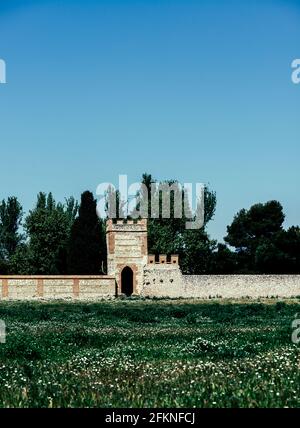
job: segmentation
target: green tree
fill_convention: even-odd
[[[0,256],[2,259],[9,260],[10,258],[15,252],[18,246],[22,242],[23,236],[19,232],[19,228],[21,224],[23,213],[22,208],[16,197],[9,197],[7,201],[3,200],[0,205]]]
[[[154,189],[151,185],[157,181],[149,174],[145,173],[142,177],[142,183],[147,187],[148,203],[148,251],[152,254],[179,254],[181,268],[184,273],[195,274],[207,273],[210,265],[212,253],[216,245],[215,241],[211,241],[206,231],[207,223],[213,218],[216,207],[216,196],[215,192],[209,190],[208,186],[205,186],[204,193],[204,226],[200,229],[192,230],[186,229],[186,222],[192,219],[192,214],[188,215],[192,210],[188,207],[185,209],[184,205],[187,201],[184,189],[181,189],[176,180],[170,180],[163,182],[169,185],[172,185],[175,190],[170,192],[170,218],[163,218],[161,209],[162,203],[162,194],[153,194]],[[182,202],[181,218],[175,218],[174,213],[174,202],[175,192],[181,192]],[[151,211],[153,201],[155,197],[159,199],[159,218],[151,218]],[[142,192],[141,198],[145,197]]]
[[[286,230],[281,230],[270,240],[266,240],[257,247],[255,255],[255,261],[257,269],[260,273],[267,273],[296,274],[300,273],[300,228],[293,226]]]
[[[230,250],[225,244],[219,243],[217,247],[216,251],[214,251],[212,256],[210,269],[210,273],[215,274],[232,274],[236,272],[237,268],[237,257],[236,253]]]
[[[16,275],[22,275],[35,274],[34,270],[31,265],[31,260],[29,246],[28,240],[27,242],[24,242],[20,245],[18,247],[14,255],[12,256],[10,264],[10,268],[9,273]]]
[[[284,273],[285,268],[288,263],[287,256],[284,252],[280,251],[276,244],[270,240],[265,240],[260,243],[256,249],[255,254],[255,272],[267,274],[266,273],[272,274],[279,273]]]
[[[70,239],[68,245],[68,270],[69,274],[98,274],[102,273],[106,258],[105,225],[103,221],[98,218],[96,211],[96,201],[91,192],[85,191],[81,196],[81,204],[79,210],[79,215],[75,220],[71,230]]]
[[[61,274],[66,273],[66,251],[71,227],[77,212],[77,204],[73,198],[67,199],[65,204],[56,203],[53,197],[52,193],[46,194],[42,192],[38,194],[37,201],[35,208],[31,210],[25,220],[24,227],[28,237],[27,245],[22,247],[16,255],[14,262],[15,269],[20,273],[35,274]]]
[[[121,200],[121,197],[119,189],[115,190],[112,186],[109,186],[105,196],[105,209],[107,218],[125,218],[125,207],[126,201]]]
[[[21,244],[23,239],[23,235],[19,231],[22,219],[23,213],[21,205],[18,201],[16,197],[9,197],[7,201],[3,200],[0,205],[0,272],[4,273],[8,273],[11,260],[18,248]]]
[[[236,249],[237,272],[248,273],[260,273],[267,274],[278,273],[282,274],[300,273],[300,228],[295,226],[291,227],[287,230],[283,230],[283,222],[285,218],[281,204],[277,201],[270,201],[264,204],[255,204],[248,210],[243,209],[235,216],[231,225],[227,227],[227,235],[224,240]]]
[[[262,255],[265,250],[267,243],[269,244],[283,228],[284,215],[282,205],[277,201],[270,201],[263,204],[261,203],[253,205],[249,210],[243,209],[236,214],[231,225],[227,226],[227,235],[224,239],[230,246],[235,247],[238,254],[239,268],[243,271],[255,271],[257,266],[257,252]]]
[[[212,264],[213,257],[213,253],[216,247],[216,241],[210,239],[206,231],[202,228],[203,229],[189,230],[185,230],[183,233],[183,242],[179,252],[180,264],[182,270],[184,274],[192,274],[197,275],[210,273]]]
[[[260,241],[265,238],[270,239],[276,233],[282,230],[282,225],[285,218],[282,205],[277,201],[270,201],[264,204],[261,203],[253,205],[249,210],[242,209],[235,217],[231,225],[227,227],[227,236],[223,239],[230,245],[240,250],[251,252],[256,249]]]

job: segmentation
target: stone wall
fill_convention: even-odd
[[[146,265],[144,272],[144,279],[143,288],[140,293],[144,296],[198,298],[208,298],[212,297],[229,298],[237,298],[248,297],[252,298],[265,297],[291,297],[300,296],[300,275],[182,275],[179,267],[168,265],[163,266],[159,265],[150,266]]]
[[[78,298],[83,299],[94,299],[114,296],[116,293],[114,276],[102,276],[9,276],[0,276],[0,300],[7,299],[19,299],[23,300],[30,299],[63,299],[70,298],[74,299]]]
[[[143,286],[141,292],[142,297],[143,296],[171,297],[180,297],[185,296],[185,289],[182,275],[178,265],[168,264],[160,264],[150,265],[148,264],[144,269],[144,273]]]
[[[265,297],[291,297],[300,296],[300,275],[182,275],[178,265],[167,264],[163,265],[156,264],[152,265],[145,265],[144,270],[143,283],[139,295],[144,296],[154,297],[187,298],[237,298],[248,297],[252,298]],[[13,299],[27,300],[32,299],[76,299],[95,300],[108,297],[114,297],[116,293],[116,282],[114,276],[0,276],[0,300]]]
[[[201,276],[193,275],[183,275],[184,294],[189,297],[195,297],[206,298],[211,297],[234,298],[248,297],[252,298],[265,297],[293,297],[300,296],[300,275],[205,275]]]

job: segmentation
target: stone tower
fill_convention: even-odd
[[[144,268],[148,261],[147,236],[147,219],[135,220],[118,220],[114,222],[112,219],[108,219],[106,226],[107,251],[108,275],[115,276],[117,287],[117,294],[135,295],[140,294],[143,286],[143,282]]]

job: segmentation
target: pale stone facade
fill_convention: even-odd
[[[300,297],[300,275],[182,275],[180,269],[174,269],[172,265],[168,269],[156,266],[152,267],[145,268],[144,285],[141,296],[156,297],[185,298],[199,298],[203,299],[216,298],[230,298],[234,299],[239,298],[279,298]]]
[[[131,220],[126,221],[119,220],[115,223],[111,219],[107,221],[107,255],[108,275],[115,277],[117,285],[117,294],[124,293],[124,284],[122,284],[122,273],[125,267],[131,269],[132,273],[132,290],[129,284],[128,294],[140,294],[142,283],[143,285],[143,275],[144,267],[147,263],[148,256],[147,241],[147,220],[144,219],[135,221]]]
[[[92,299],[112,297],[115,295],[115,278],[104,275],[102,276],[42,276],[37,275],[33,276],[0,276],[0,299],[32,300],[33,299],[75,299],[79,298],[86,299]]]
[[[139,220],[117,220],[115,223],[112,219],[107,221],[107,250],[108,274],[115,277],[117,286],[117,294],[138,295],[143,295],[145,288],[145,271],[148,267],[152,268],[158,267],[167,275],[171,267],[180,273],[177,255],[172,255],[169,260],[166,255],[159,255],[157,263],[154,255],[148,255],[147,234],[147,219],[141,219]],[[132,271],[132,280],[131,279],[130,274],[126,276],[124,272]],[[132,285],[127,283],[132,281]]]

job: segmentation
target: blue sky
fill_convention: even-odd
[[[239,209],[277,198],[285,207],[286,225],[299,224],[300,200],[299,192],[300,86],[291,83],[291,61],[300,57],[300,1],[188,1],[91,1],[15,1],[0,2],[0,56],[7,64],[7,85],[0,85],[0,141],[1,145],[0,198],[17,195],[27,211],[34,204],[38,191],[52,191],[58,201],[71,194],[78,198],[85,189],[95,191],[100,182],[108,181],[117,184],[119,174],[127,174],[130,182],[138,181],[144,171],[150,172],[157,179],[177,178],[181,182],[206,182],[217,192],[218,203],[215,218],[208,227],[211,236],[220,240],[226,233],[226,227]]]

